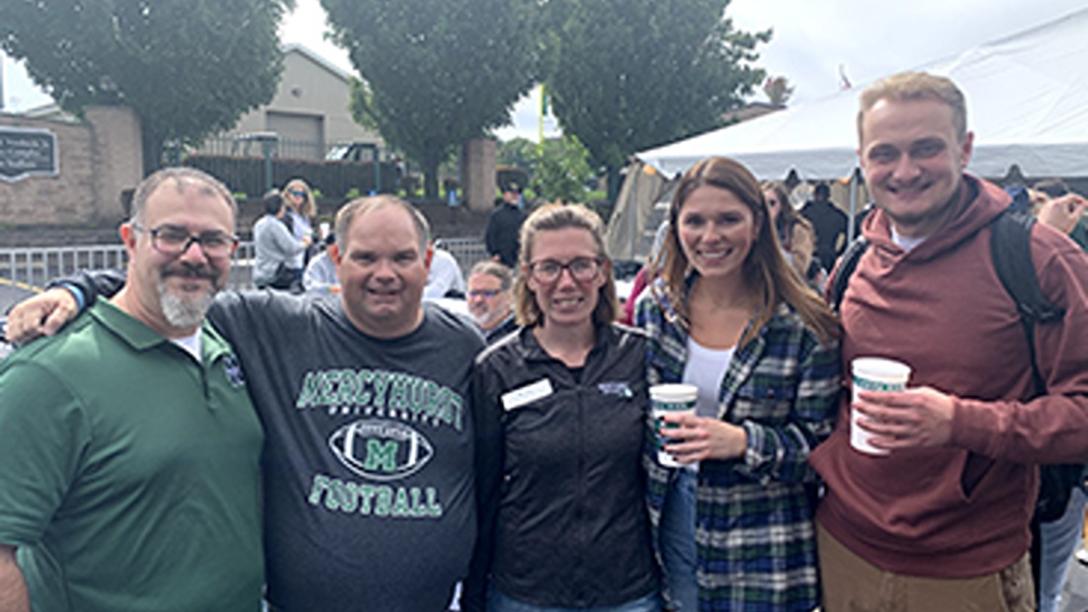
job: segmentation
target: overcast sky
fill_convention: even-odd
[[[889,73],[926,64],[978,44],[1004,37],[1088,6],[1085,0],[915,0],[911,2],[870,0],[733,0],[726,12],[737,27],[747,30],[774,29],[772,42],[762,46],[759,64],[770,74],[786,76],[795,88],[792,104],[833,94],[840,85],[839,66],[856,86]],[[301,43],[353,73],[347,54],[323,39],[325,13],[317,0],[297,0],[297,9],[285,19],[280,33],[284,43]],[[4,110],[17,111],[49,102],[49,98],[35,88],[20,66],[4,57]],[[519,102],[512,115],[512,125],[496,132],[503,140],[518,135],[535,139],[537,134],[537,103],[527,98]],[[557,128],[553,119],[545,122],[546,134],[553,134]]]

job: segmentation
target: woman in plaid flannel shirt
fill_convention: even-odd
[[[669,212],[670,228],[659,264],[660,276],[638,302],[636,322],[648,332],[648,376],[650,384],[687,382],[700,388],[695,414],[669,415],[665,420],[680,427],[659,431],[668,439],[665,449],[686,467],[671,469],[658,464],[655,452],[645,457],[650,478],[648,496],[655,546],[666,571],[666,594],[673,610],[811,610],[820,603],[812,513],[815,475],[806,462],[810,451],[831,432],[840,385],[837,320],[818,295],[807,287],[781,253],[759,184],[747,169],[733,160],[712,157],[695,165],[682,178]]]

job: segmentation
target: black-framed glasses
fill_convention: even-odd
[[[546,259],[531,263],[528,268],[533,278],[542,283],[553,283],[559,279],[563,270],[568,270],[574,280],[583,282],[593,280],[599,272],[602,261],[598,258],[577,257],[565,263],[550,259]]]
[[[307,195],[305,191],[301,190],[294,189],[287,192],[287,193],[293,196],[303,198]]]
[[[154,228],[147,228],[135,223],[130,224],[134,230],[146,232],[150,235],[152,246],[161,253],[172,256],[178,256],[186,252],[193,243],[198,244],[206,257],[213,258],[221,258],[229,256],[239,241],[236,237],[225,232],[215,230],[192,234],[185,228],[179,226],[165,225]]]
[[[471,290],[467,292],[467,297],[472,298],[476,298],[481,297],[485,298],[490,299],[495,297],[501,293],[500,289],[480,289],[476,290]]]

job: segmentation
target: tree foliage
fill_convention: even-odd
[[[788,79],[784,76],[778,76],[776,77],[768,77],[765,81],[762,88],[770,103],[776,106],[784,106],[792,95],[794,91],[793,87],[789,85]]]
[[[335,40],[349,52],[353,64],[366,82],[366,87],[356,89],[352,104],[355,113],[372,119],[387,142],[418,162],[424,168],[426,196],[435,197],[437,193],[437,166],[463,141],[485,135],[487,130],[507,123],[513,104],[533,85],[537,54],[536,22],[537,2],[531,0],[323,0]]]
[[[587,184],[594,178],[595,174],[588,161],[588,152],[574,135],[565,135],[560,138],[546,139],[538,151],[536,167],[531,179],[531,184],[539,196],[549,200],[561,200],[567,202],[586,202],[588,194]]]
[[[231,128],[243,113],[273,98],[283,65],[276,30],[282,14],[294,4],[291,0],[4,0],[0,2],[0,45],[12,57],[24,59],[30,76],[66,110],[77,114],[88,105],[128,105],[141,120],[145,171],[156,169],[164,140],[196,143],[210,133]]]
[[[565,132],[576,135],[589,151],[594,162],[612,169],[622,166],[631,153],[721,126],[724,112],[736,108],[763,78],[763,71],[752,66],[756,44],[769,40],[771,31],[752,33],[736,30],[723,13],[729,0],[673,0],[665,4],[657,0],[548,0],[544,8],[549,34],[546,39],[546,78],[554,112]]]
[[[585,202],[589,194],[588,184],[595,178],[595,173],[589,162],[589,154],[583,145],[572,134],[546,139],[541,145],[520,137],[498,144],[497,161],[500,165],[514,166],[525,171],[529,178],[528,186],[538,198],[551,201],[560,200],[567,202]]]

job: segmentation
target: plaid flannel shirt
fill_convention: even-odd
[[[745,428],[748,447],[743,457],[729,461],[701,461],[697,478],[696,533],[700,610],[786,611],[814,609],[819,603],[816,549],[813,521],[816,475],[806,461],[811,450],[831,433],[841,386],[838,342],[824,346],[788,305],[782,303],[755,338],[737,349],[723,379],[719,395],[719,418]],[[687,333],[677,322],[660,280],[638,300],[636,323],[648,332],[647,361],[649,384],[681,382],[687,357]],[[659,547],[658,530],[668,487],[675,471],[661,466],[647,443],[648,499],[655,548]]]

